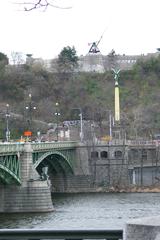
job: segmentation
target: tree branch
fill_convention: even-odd
[[[30,11],[41,8],[42,9],[46,10],[48,6],[49,6],[60,9],[68,9],[73,8],[69,6],[67,7],[62,7],[54,4],[55,0],[37,0],[35,1],[29,2],[17,3],[23,5],[24,5],[24,10],[26,11]]]

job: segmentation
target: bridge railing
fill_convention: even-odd
[[[156,141],[152,140],[128,140],[126,141],[127,145],[156,145]]]
[[[103,141],[99,142],[102,144],[115,145],[128,145],[132,146],[147,145],[145,146],[150,145],[157,145],[157,141],[153,140],[132,140],[118,139],[114,139],[108,142]]]
[[[73,240],[92,239],[119,240],[123,239],[123,231],[121,230],[60,230],[40,229],[0,229],[0,239],[7,240],[15,240],[19,239],[32,240],[53,239],[58,239]]]
[[[52,149],[65,148],[73,148],[81,145],[79,143],[75,141],[61,141],[59,142],[45,142],[35,143],[31,143],[33,151]],[[146,145],[156,146],[160,145],[160,143],[156,141],[136,140],[122,140],[116,139],[118,140],[113,140],[109,142],[106,142],[102,141],[98,143],[100,144],[119,145],[127,145],[131,146]],[[0,153],[18,152],[22,152],[26,143],[0,143]]]
[[[64,148],[73,148],[77,146],[77,142],[73,141],[69,142],[70,141],[66,141],[64,142],[51,142],[31,143],[33,151],[46,149],[50,149],[55,148],[53,149]],[[0,153],[13,153],[22,152],[26,143],[22,143],[16,142],[18,143],[0,143]]]
[[[32,147],[33,151],[40,150],[50,149],[54,148],[52,149],[65,148],[73,148],[77,146],[77,142],[73,141],[61,141],[59,142],[46,142],[36,143],[32,143]]]
[[[0,146],[0,153],[14,152],[18,152],[23,151],[24,147],[24,143],[1,143]]]

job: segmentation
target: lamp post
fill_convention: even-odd
[[[38,142],[41,142],[41,133],[39,129],[37,132],[37,138]]]
[[[83,136],[84,138],[83,129],[83,116],[82,109],[80,108],[73,108],[73,110],[79,110],[80,124],[80,141],[83,142]]]
[[[29,96],[28,106],[25,107],[25,109],[26,109],[28,114],[27,119],[28,126],[28,130],[31,130],[32,118],[32,114],[33,110],[36,110],[36,108],[34,105],[33,107],[32,96],[30,93]]]
[[[9,110],[9,104],[6,104],[6,116],[5,114],[6,120],[6,141],[9,142],[10,140],[10,136],[9,123],[9,119],[10,115]]]
[[[80,139],[82,143],[83,140],[83,117],[81,109],[80,110],[80,115],[79,113],[80,119]]]
[[[56,140],[57,142],[59,140],[58,135],[59,119],[60,113],[58,108],[59,104],[57,101],[55,105],[56,105],[56,112],[55,113],[57,125],[57,131],[56,132],[57,134],[56,137],[57,135]]]
[[[110,142],[112,139],[112,119],[111,110],[109,110],[109,130]]]

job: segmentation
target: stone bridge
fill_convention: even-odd
[[[0,144],[0,187],[1,191],[0,202],[0,212],[20,212],[49,211],[53,210],[52,202],[50,193],[53,191],[64,191],[64,185],[68,175],[72,180],[72,176],[76,175],[80,172],[78,164],[78,156],[82,154],[79,150],[79,144],[76,142],[60,142],[38,143],[28,143],[16,143]],[[83,174],[86,174],[88,170],[85,165],[85,161],[83,161]],[[86,155],[83,159],[87,159]]]
[[[0,181],[7,185],[13,184],[20,185],[22,184],[25,172],[29,166],[29,161],[25,157],[25,169],[22,168],[22,160],[27,153],[28,158],[30,154],[31,160],[32,158],[31,165],[38,171],[40,175],[43,175],[42,168],[48,165],[53,165],[55,169],[58,168],[64,171],[68,171],[73,173],[75,154],[77,143],[75,142],[63,142],[59,143],[41,143],[37,144],[31,143],[16,144],[18,143],[8,144],[0,144]],[[37,174],[33,173],[33,180]]]
[[[123,187],[137,185],[139,186],[155,184],[160,174],[160,163],[159,145],[156,145],[155,142],[142,142],[120,141],[88,143],[82,143],[65,141],[67,142],[28,143],[16,143],[0,144],[0,187],[1,191],[0,200],[0,212],[32,212],[53,211],[51,193],[58,192],[83,192],[96,191],[102,188],[108,190],[113,187]]]

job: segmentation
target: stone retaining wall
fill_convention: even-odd
[[[160,217],[158,216],[154,216],[156,217],[147,217],[131,221],[127,224],[124,232],[124,240],[160,240]]]

